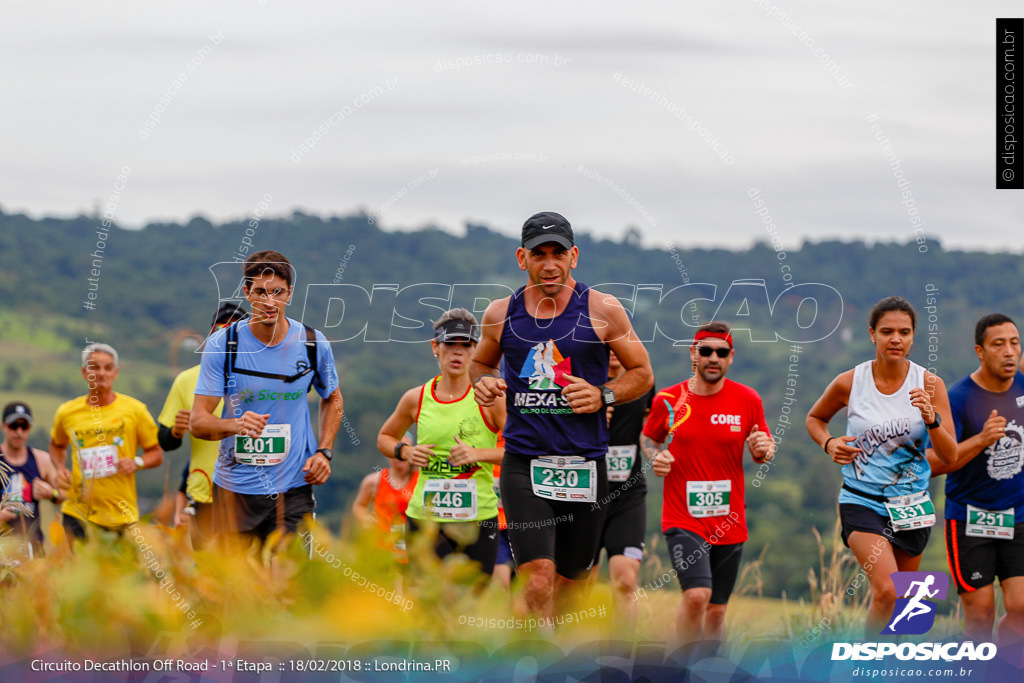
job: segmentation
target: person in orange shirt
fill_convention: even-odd
[[[408,562],[405,550],[404,530],[406,517],[405,512],[418,480],[418,468],[414,468],[409,462],[391,459],[389,467],[372,472],[363,479],[352,507],[356,519],[365,527],[376,525],[388,541],[384,547],[392,550],[398,563]]]

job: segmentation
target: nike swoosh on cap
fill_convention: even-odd
[[[541,229],[549,229],[557,226],[553,224],[554,225],[541,226]]]

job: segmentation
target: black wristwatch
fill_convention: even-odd
[[[934,418],[934,422],[925,424],[926,429],[930,430],[939,427],[941,424],[941,415],[936,412]]]
[[[394,455],[395,459],[401,461],[405,461],[401,454],[402,449],[406,444],[400,440],[396,445],[394,449]]]
[[[330,462],[332,460],[333,456],[331,449],[327,448],[319,448],[314,452],[317,453],[323,454],[326,459]]]
[[[599,388],[601,391],[602,402],[604,406],[608,406],[614,404],[616,400],[615,396],[614,391],[605,385],[600,385]]]

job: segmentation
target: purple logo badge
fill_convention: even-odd
[[[896,602],[891,620],[881,634],[886,635],[900,634],[909,635],[917,635],[925,633],[933,626],[936,614],[936,603],[930,599],[944,600],[948,589],[949,577],[943,572],[896,572],[891,575],[897,596]]]

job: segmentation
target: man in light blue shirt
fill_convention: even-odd
[[[214,525],[221,532],[233,532],[264,541],[277,528],[293,534],[299,522],[316,507],[312,486],[325,483],[331,472],[332,445],[342,419],[343,403],[331,349],[323,334],[283,314],[292,297],[293,270],[286,257],[275,251],[254,252],[243,265],[244,292],[253,312],[250,317],[212,335],[204,348],[189,429],[198,438],[221,441],[213,478]],[[320,397],[318,440],[312,426],[307,392],[314,386]],[[213,412],[221,398],[226,402],[220,418]]]

